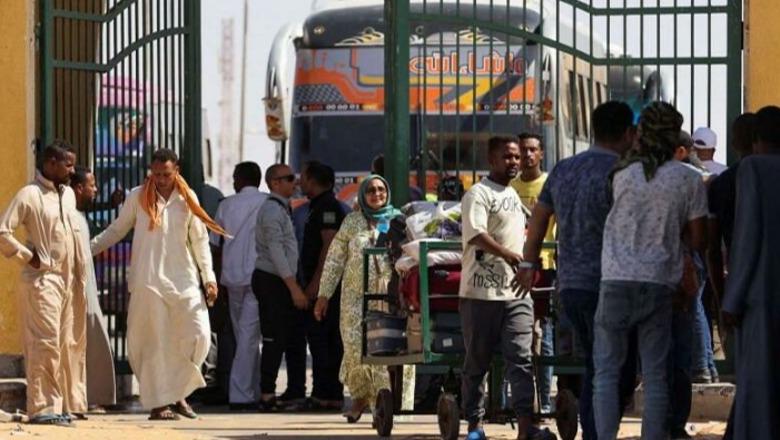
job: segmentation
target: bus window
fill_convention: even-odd
[[[569,92],[567,95],[567,100],[566,104],[569,110],[570,116],[571,131],[572,137],[578,137],[580,132],[577,100],[576,81],[576,77],[574,71],[568,71],[569,88]]]
[[[589,107],[586,95],[586,90],[584,86],[584,76],[580,73],[578,76],[578,90],[579,104],[578,108],[581,125],[580,124],[581,129],[577,132],[579,138],[586,139],[590,138],[588,133],[589,127],[588,119],[589,111]]]

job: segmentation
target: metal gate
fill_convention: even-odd
[[[183,175],[197,191],[202,185],[204,161],[201,129],[200,0],[40,0],[40,57],[41,146],[58,138],[67,140],[77,148],[78,162],[93,170],[98,188],[97,198],[89,216],[95,232],[103,229],[116,217],[118,210],[109,206],[110,193],[118,189],[127,191],[143,182],[147,172],[151,151],[162,147],[174,149],[180,156]],[[130,373],[125,340],[128,296],[126,267],[130,256],[130,236],[94,260],[102,309],[108,318],[118,374]]]
[[[591,144],[590,115],[595,107],[606,100],[626,101],[638,117],[643,107],[654,99],[673,103],[685,117],[684,128],[690,131],[700,126],[710,126],[720,135],[718,149],[725,150],[730,138],[730,125],[743,109],[742,53],[743,45],[742,0],[397,0],[385,2],[385,74],[386,140],[391,187],[402,188],[408,184],[410,168],[416,169],[421,188],[432,189],[425,181],[453,173],[468,184],[487,171],[487,139],[494,134],[515,134],[525,131],[541,134],[545,141],[545,170],[549,170],[556,161],[584,150]],[[718,368],[725,373],[733,370],[729,363]]]
[[[557,160],[583,150],[591,144],[590,115],[595,106],[609,99],[626,101],[638,115],[645,104],[658,99],[673,103],[685,117],[685,128],[690,131],[699,126],[711,126],[720,136],[719,150],[725,150],[731,122],[742,112],[742,0],[385,0],[385,69],[388,160],[389,176],[393,187],[406,187],[411,167],[424,189],[439,175],[456,174],[468,184],[486,170],[486,140],[493,134],[515,134],[526,130],[544,135],[546,169]]]

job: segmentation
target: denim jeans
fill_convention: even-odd
[[[594,319],[598,303],[599,293],[594,291],[575,289],[564,289],[559,292],[565,316],[576,334],[579,345],[585,357],[585,372],[579,397],[579,411],[584,440],[597,440],[593,409],[593,383],[594,371],[593,354],[594,332]],[[631,339],[625,361],[622,365],[619,390],[615,392],[619,402],[620,414],[633,394],[637,364],[635,339]]]
[[[670,398],[668,423],[670,430],[680,430],[684,429],[691,411],[692,397],[692,372],[691,368],[693,339],[693,314],[691,310],[684,311],[680,310],[673,313],[672,324],[672,339],[669,362],[669,386]]]
[[[694,353],[692,365],[694,371],[699,372],[710,372],[715,371],[714,360],[712,346],[712,337],[702,300],[702,294],[706,286],[703,282],[694,301],[694,334],[692,352]]]
[[[623,281],[602,281],[595,321],[594,362],[595,371],[594,384],[594,415],[599,440],[616,440],[620,422],[620,413],[616,390],[619,385],[620,370],[627,356],[631,330],[636,328],[642,368],[644,391],[644,408],[641,439],[646,440],[664,440],[667,434],[668,396],[669,392],[667,378],[669,351],[671,343],[672,309],[672,288],[654,283]]]
[[[553,366],[541,366],[537,374],[538,391],[540,396],[541,406],[543,412],[551,410],[551,386],[553,375]],[[546,318],[542,318],[539,323],[541,327],[540,356],[549,357],[554,355],[553,330],[551,319]]]
[[[714,372],[715,370],[711,330],[705,310],[702,298],[704,292],[707,287],[707,276],[706,267],[700,256],[697,253],[694,258],[694,262],[699,276],[700,286],[693,304],[694,308],[693,312],[694,324],[693,330],[692,363],[692,368],[694,372]]]

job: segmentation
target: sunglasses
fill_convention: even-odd
[[[386,188],[381,186],[376,186],[378,187],[369,187],[366,189],[366,193],[369,194],[384,194],[388,193]]]
[[[295,179],[295,175],[293,174],[288,174],[290,175],[280,176],[273,179],[274,180],[283,180],[289,183],[292,183]]]

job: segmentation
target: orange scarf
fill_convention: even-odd
[[[184,199],[186,204],[193,214],[201,220],[207,228],[220,235],[231,238],[230,235],[211,218],[191,195],[189,186],[181,175],[177,175],[176,179],[174,182],[174,187]],[[161,219],[158,211],[157,200],[157,192],[153,180],[150,176],[145,182],[141,193],[139,202],[143,211],[150,217],[149,226],[150,231],[161,224]]]

